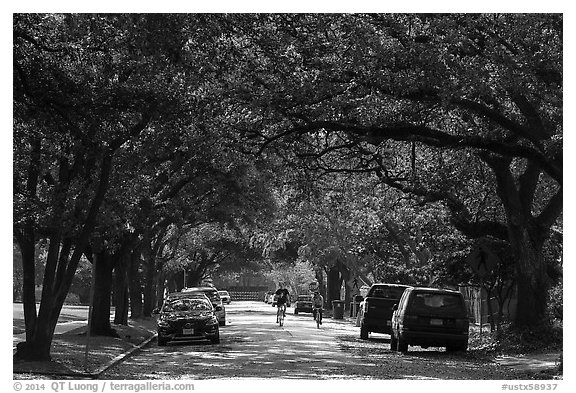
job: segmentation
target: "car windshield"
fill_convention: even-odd
[[[376,287],[372,288],[372,289],[368,295],[370,297],[382,298],[387,299],[399,299],[402,295],[405,289],[406,288],[400,287],[387,287],[384,286],[380,287]]]
[[[220,291],[217,293],[224,296],[228,296],[228,292],[224,291]]]
[[[411,302],[412,306],[416,312],[429,312],[452,313],[464,313],[464,306],[461,297],[456,294],[447,294],[443,293],[439,294],[431,293],[417,293],[413,298]]]
[[[207,300],[201,299],[182,298],[180,299],[176,299],[168,300],[165,304],[162,311],[165,312],[182,311],[180,312],[197,311],[208,311],[212,309],[211,305]]]

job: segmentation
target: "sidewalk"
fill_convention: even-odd
[[[128,326],[112,324],[119,337],[99,336],[93,336],[88,340],[86,334],[86,324],[54,335],[51,353],[52,361],[33,362],[13,361],[13,379],[32,379],[36,375],[41,375],[48,378],[53,377],[57,379],[66,378],[83,379],[88,378],[93,379],[98,377],[103,372],[113,365],[149,343],[155,337],[156,322],[154,318],[129,320]],[[19,339],[14,337],[14,347]]]
[[[503,355],[495,357],[495,362],[499,365],[512,368],[519,371],[530,372],[541,372],[550,370],[554,370],[560,366],[562,359],[562,352],[551,352],[549,353],[532,354],[522,355]]]

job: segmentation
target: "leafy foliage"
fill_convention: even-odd
[[[549,315],[551,320],[563,320],[563,305],[564,307],[563,298],[563,283],[561,280],[559,283],[552,287],[548,294],[548,299]]]
[[[298,269],[300,278],[311,268],[330,269],[337,261],[350,270],[381,280],[445,286],[472,279],[462,261],[475,238],[503,243],[518,284],[524,324],[534,323],[543,315],[547,284],[560,281],[562,239],[562,15],[558,14],[77,14],[15,14],[13,80],[14,236],[21,249],[28,332],[54,323],[82,256],[97,245],[111,254],[129,246],[146,261],[139,271],[146,273],[146,298],[154,295],[154,275],[186,265],[200,277],[221,268],[235,269],[234,259],[251,266],[256,258],[251,248],[259,248],[264,261]],[[51,311],[36,314],[34,288],[36,279],[46,285],[41,307]],[[46,243],[42,275],[36,277],[37,242]],[[39,314],[52,320],[35,324]]]

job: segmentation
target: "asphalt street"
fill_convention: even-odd
[[[390,351],[388,335],[372,334],[370,340],[360,340],[359,330],[351,320],[336,320],[326,317],[321,328],[317,329],[311,315],[306,313],[293,314],[293,309],[289,308],[284,326],[276,324],[276,308],[261,302],[234,302],[227,306],[227,326],[220,328],[221,344],[172,342],[165,347],[158,347],[156,341],[108,370],[99,377],[105,379],[254,379],[285,378],[300,379],[505,379],[505,373],[494,362],[480,359],[467,353],[446,353],[444,349],[432,348],[425,350],[415,347],[407,354]]]

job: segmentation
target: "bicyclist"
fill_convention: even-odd
[[[286,315],[286,307],[290,302],[290,295],[289,291],[285,288],[284,287],[282,283],[281,284],[280,282],[279,287],[275,293],[277,297],[276,303],[278,308],[282,307],[284,318]]]
[[[320,312],[320,324],[322,324],[323,306],[324,299],[323,298],[321,294],[317,291],[315,291],[312,298],[313,308],[313,315],[314,321],[316,318],[316,312]]]

